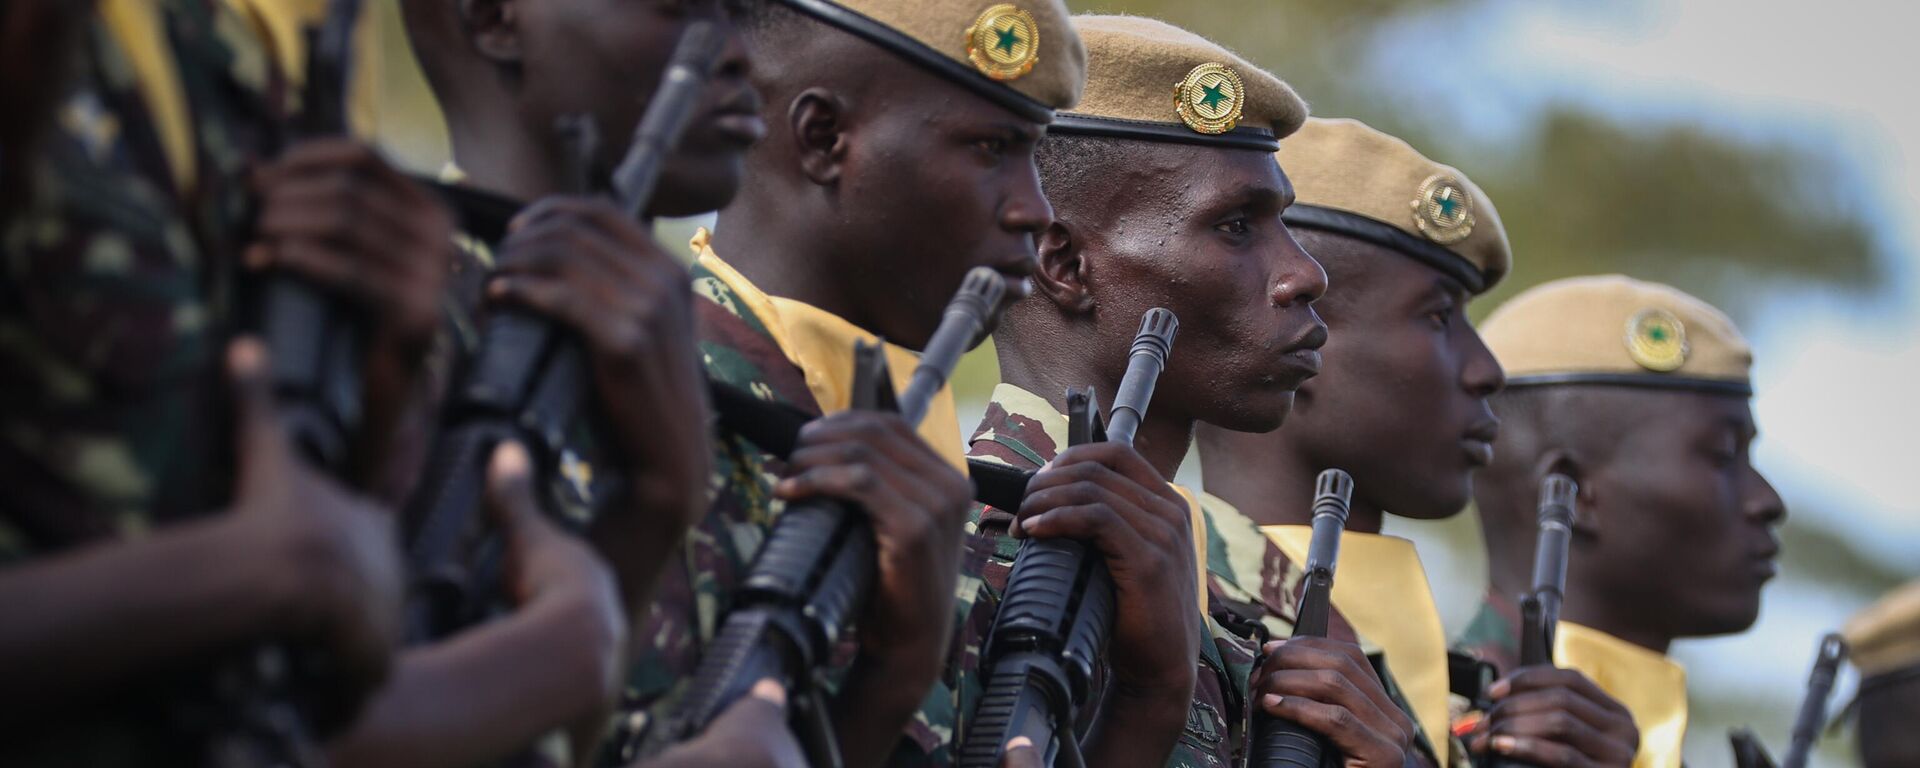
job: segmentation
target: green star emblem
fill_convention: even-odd
[[[1648,335],[1650,339],[1656,342],[1665,342],[1668,338],[1668,333],[1665,327],[1656,325],[1652,327],[1648,330]]]
[[[1227,100],[1228,96],[1224,92],[1222,88],[1223,83],[1213,85],[1203,86],[1204,96],[1199,100],[1209,109],[1217,109],[1220,102]]]
[[[1450,218],[1454,216],[1459,203],[1452,189],[1448,189],[1443,191],[1436,201],[1440,209],[1442,216]]]
[[[1015,25],[1010,24],[1008,28],[997,33],[996,49],[1004,50],[1010,55],[1014,53],[1015,46],[1024,41],[1017,34]]]

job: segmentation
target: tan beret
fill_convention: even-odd
[[[1851,618],[1843,628],[1853,662],[1864,677],[1900,670],[1920,664],[1920,581],[1913,581],[1899,588]]]
[[[1307,115],[1307,105],[1288,84],[1215,43],[1164,22],[1143,17],[1084,15],[1071,19],[1088,49],[1088,79],[1085,96],[1077,107],[1058,116],[1051,132],[1274,151],[1280,138],[1295,132]]]
[[[1432,161],[1405,142],[1354,120],[1313,118],[1283,144],[1276,158],[1294,186],[1297,201],[1282,216],[1290,226],[1332,231],[1405,253],[1459,280],[1471,293],[1480,294],[1496,285],[1511,268],[1511,250],[1498,213],[1485,193],[1457,169]]]
[[[1054,110],[1070,108],[1080,100],[1086,77],[1087,55],[1080,38],[1069,22],[1069,13],[1062,0],[780,0],[787,5],[888,50],[968,88],[1035,122],[1050,122]]]
[[[1750,395],[1751,348],[1729,317],[1708,303],[1674,288],[1617,275],[1566,278],[1530,288],[1501,305],[1478,330],[1505,370],[1508,387],[1572,383],[1624,384]]]

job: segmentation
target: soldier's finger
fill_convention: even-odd
[[[1268,694],[1261,699],[1261,707],[1271,715],[1297,723],[1329,739],[1342,752],[1350,756],[1391,754],[1402,749],[1385,734],[1380,734],[1368,728],[1362,719],[1348,708],[1313,700],[1303,696]]]
[[[1050,466],[1060,468],[1088,462],[1096,463],[1125,478],[1138,487],[1149,493],[1184,507],[1184,501],[1168,484],[1167,480],[1130,446],[1102,442],[1070,447],[1050,462]]]
[[[1159,518],[1170,523],[1176,516],[1184,521],[1184,502],[1178,511],[1169,509],[1165,499],[1155,489],[1147,487],[1098,461],[1085,460],[1086,454],[1079,454],[1084,458],[1071,463],[1056,461],[1034,475],[1028,486],[1027,495],[1023,501],[1022,510],[1039,510],[1058,503],[1050,501],[1062,495],[1057,490],[1091,486],[1103,488],[1144,512],[1151,511]],[[1156,485],[1165,486],[1164,481],[1154,481]]]
[[[876,526],[886,525],[882,518],[892,511],[908,508],[907,500],[897,492],[871,467],[864,465],[838,465],[820,467],[782,479],[774,488],[775,497],[790,501],[814,497],[824,497],[840,499],[858,504],[876,516]]]
[[[1615,712],[1589,697],[1575,692],[1569,688],[1532,689],[1512,694],[1498,701],[1488,715],[1489,722],[1496,726],[1504,720],[1555,713],[1563,713],[1573,718],[1585,728],[1594,729],[1618,728],[1631,722],[1631,715],[1621,712]]]
[[[369,145],[354,139],[343,137],[319,137],[297,141],[273,161],[261,167],[256,178],[264,182],[270,182],[286,176],[338,170],[372,174],[382,167],[390,167],[378,151]]]
[[[1136,502],[1137,490],[1130,495],[1128,486],[1133,483],[1110,473],[1105,476],[1109,484],[1092,481],[1078,482],[1067,485],[1057,485],[1028,493],[1017,515],[1028,534],[1036,533],[1029,525],[1039,525],[1042,532],[1046,524],[1033,522],[1060,508],[1080,506],[1104,507],[1111,510],[1121,524],[1132,531],[1149,546],[1166,548],[1183,539],[1180,532],[1166,516],[1165,510],[1149,511],[1154,506],[1150,496],[1146,506]],[[1051,535],[1043,532],[1041,538]]]
[[[1514,738],[1525,744],[1541,743],[1565,746],[1590,759],[1623,764],[1631,760],[1633,754],[1624,743],[1614,741],[1606,736],[1608,732],[1591,726],[1581,719],[1563,710],[1550,710],[1504,716],[1492,721],[1486,734],[1493,739]]]
[[[1026,736],[1016,736],[1006,743],[1000,764],[1001,768],[1044,768],[1040,753],[1030,738]]]
[[[899,415],[881,412],[848,410],[834,413],[808,423],[799,432],[799,441],[803,446],[851,443],[869,445],[875,457],[885,457],[909,473],[918,476],[926,476],[951,470],[951,466],[941,459],[927,443]]]
[[[1326,670],[1339,675],[1366,697],[1374,709],[1405,729],[1412,729],[1412,723],[1386,693],[1377,673],[1357,645],[1330,638],[1308,637],[1283,640],[1270,645],[1269,660],[1276,669]]]
[[[1598,765],[1573,747],[1549,740],[1527,736],[1495,735],[1489,740],[1489,748],[1494,753],[1542,768],[1590,768]]]
[[[487,512],[493,521],[510,536],[517,536],[531,527],[540,517],[532,488],[530,455],[519,442],[508,440],[497,445],[490,456],[487,472]]]
[[[284,460],[288,452],[287,437],[275,406],[267,349],[256,337],[242,337],[228,345],[226,363],[237,413],[236,441],[246,459],[240,463],[240,481],[244,486],[255,487],[265,483],[277,483],[283,480],[272,466]]]

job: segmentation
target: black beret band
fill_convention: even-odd
[[[1007,109],[1023,119],[1045,125],[1053,120],[1054,110],[1049,106],[981,73],[965,64],[945,55],[895,28],[828,0],[779,0],[793,8],[874,44],[942,76]]]
[[[1753,393],[1750,381],[1710,379],[1651,374],[1587,372],[1564,373],[1528,375],[1507,378],[1505,385],[1507,389],[1531,386],[1576,385],[1603,385],[1691,391],[1718,394],[1751,397]]]
[[[1183,125],[1066,113],[1056,115],[1048,133],[1179,143],[1220,148],[1248,149],[1271,153],[1279,150],[1279,142],[1271,130],[1245,126],[1220,134],[1202,134]]]
[[[1282,220],[1290,226],[1328,231],[1348,236],[1400,252],[1438,270],[1457,281],[1471,293],[1476,295],[1485,291],[1487,287],[1485,275],[1478,267],[1449,249],[1372,218],[1341,210],[1296,202],[1282,213]]]

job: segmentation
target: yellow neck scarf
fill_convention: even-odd
[[[1685,669],[1666,656],[1581,625],[1563,621],[1557,625],[1555,636],[1555,661],[1560,667],[1579,670],[1630,710],[1642,735],[1639,750],[1634,760],[1633,768],[1679,768],[1682,763],[1682,748],[1688,716]]]
[[[177,189],[183,193],[191,192],[196,182],[197,167],[190,110],[165,30],[163,11],[153,0],[102,0],[98,8],[99,16],[134,70],[140,93],[154,121],[154,128]]]
[[[1338,566],[1332,596],[1334,606],[1344,615],[1365,643],[1375,644],[1386,657],[1390,670],[1419,720],[1418,724],[1434,747],[1444,753],[1449,742],[1449,687],[1445,634],[1426,574],[1412,542],[1398,537],[1348,531],[1342,535]],[[1274,525],[1260,528],[1292,561],[1304,567],[1312,533],[1310,526]]]
[[[855,340],[872,343],[876,338],[839,317],[805,303],[765,293],[720,258],[710,246],[710,234],[702,228],[690,242],[701,264],[729,287],[769,331],[787,358],[803,371],[809,390],[825,414],[847,409],[851,403],[853,383],[853,349]],[[931,404],[917,431],[943,459],[964,472],[966,467],[964,446],[951,388],[943,387]],[[896,389],[904,390],[920,357],[914,351],[889,343],[884,346],[889,370]]]

